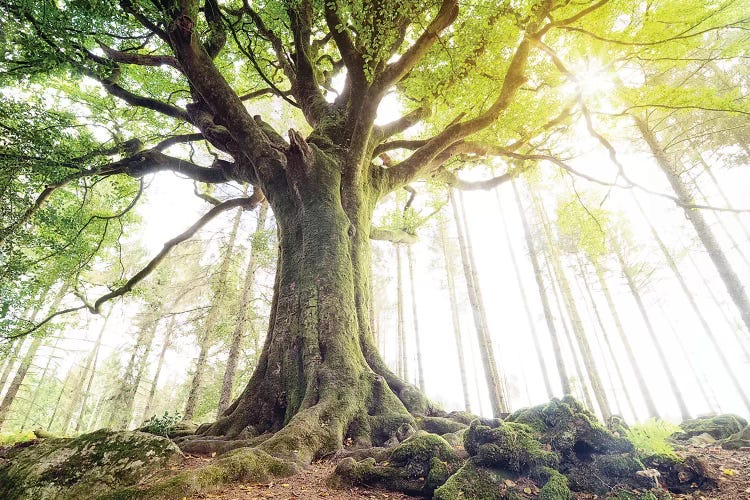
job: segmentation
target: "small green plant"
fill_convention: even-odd
[[[666,439],[681,428],[672,423],[657,419],[650,419],[643,423],[630,427],[627,431],[627,437],[634,445],[638,454],[642,458],[654,455],[659,455],[676,456],[673,447]]]
[[[161,416],[154,415],[147,420],[142,428],[143,431],[156,435],[168,437],[169,432],[173,429],[176,424],[182,420],[182,415],[178,412],[171,414],[167,411]]]
[[[4,432],[0,433],[0,446],[6,446],[11,445],[22,442],[30,441],[36,438],[35,434],[31,431],[15,431],[13,432]]]

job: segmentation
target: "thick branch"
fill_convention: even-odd
[[[385,70],[376,78],[373,87],[382,92],[392,85],[400,80],[415,66],[419,63],[427,52],[438,39],[440,33],[454,22],[458,14],[458,0],[443,0],[438,13],[414,44],[395,62],[387,66]]]
[[[159,66],[166,65],[181,70],[179,63],[175,57],[170,55],[160,55],[142,54],[131,52],[120,51],[109,47],[99,41],[100,47],[110,59],[116,62],[124,64],[131,64],[143,66]]]
[[[403,243],[412,244],[417,242],[417,236],[415,235],[399,229],[372,228],[370,232],[370,239],[388,241],[395,243]]]

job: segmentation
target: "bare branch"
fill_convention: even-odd
[[[132,52],[121,51],[112,48],[99,41],[99,46],[109,58],[116,62],[124,64],[130,64],[144,66],[160,66],[165,65],[170,66],[181,71],[179,63],[175,57],[171,55],[161,55],[143,54]]]
[[[400,229],[371,228],[370,233],[370,239],[388,241],[395,243],[401,243],[412,244],[417,242],[417,236]]]

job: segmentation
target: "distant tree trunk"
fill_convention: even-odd
[[[524,234],[529,255],[534,273],[546,323],[549,331],[550,336],[557,369],[564,395],[571,394],[571,389],[568,375],[564,363],[560,341],[544,283],[541,266],[540,266],[525,208],[520,197],[517,185],[514,179],[512,185],[514,192],[516,202],[524,230]]]
[[[683,340],[680,335],[676,330],[670,316],[664,308],[662,304],[658,302],[658,307],[661,314],[667,321],[674,341],[680,350],[680,355],[686,363],[690,373],[691,373],[699,390],[711,413],[716,413],[720,412],[720,406],[713,388],[712,384],[706,382],[706,374],[705,370],[695,364],[692,357],[685,347]]]
[[[397,322],[398,344],[398,373],[400,378],[408,381],[408,370],[406,342],[404,312],[404,297],[403,288],[402,265],[401,249],[399,244],[395,245],[396,252],[397,274]]]
[[[580,388],[580,394],[574,394],[578,398],[583,400],[586,407],[591,411],[595,411],[594,403],[589,390],[586,377],[581,366],[580,357],[577,352],[570,330],[566,321],[566,309],[563,302],[562,295],[559,289],[559,284],[554,271],[550,263],[552,259],[549,253],[548,245],[543,243],[541,246],[548,278],[552,288],[552,293],[562,326],[565,340],[573,361],[576,375]],[[571,395],[575,385],[571,385]]]
[[[87,429],[94,429],[97,425],[101,418],[101,409],[105,402],[105,395],[100,395],[97,399],[96,403],[94,406],[87,425],[84,427]]]
[[[41,345],[44,337],[43,332],[40,332],[38,336],[34,337],[21,362],[0,404],[0,429],[4,423],[11,406],[18,392],[22,385],[36,353]],[[63,284],[55,296],[49,310],[50,312],[54,312],[58,309],[61,302],[70,287],[66,284]]]
[[[571,323],[574,334],[581,353],[584,364],[600,411],[605,422],[609,421],[612,414],[605,390],[588,340],[567,278],[561,264],[559,255],[543,208],[536,196],[532,192],[532,199],[540,218],[545,235],[549,255],[551,256],[551,263],[553,267]]]
[[[259,260],[255,254],[255,249],[251,247],[249,261],[244,280],[237,319],[235,324],[223,378],[218,407],[218,417],[222,414],[231,403],[238,362],[242,344],[247,328],[254,329],[253,322],[255,317],[254,306],[254,294],[255,276],[259,266]],[[268,203],[264,201],[260,207],[255,231],[256,235],[265,230],[265,224],[268,208]]]
[[[750,302],[741,281],[732,266],[713,234],[700,209],[693,209],[685,207],[683,210],[687,218],[692,224],[725,285],[730,296],[739,310],[744,323],[748,331],[750,331]],[[683,204],[688,205],[692,203],[690,193],[680,177],[677,168],[671,164],[667,155],[658,142],[654,134],[643,119],[635,117],[635,121],[658,164],[666,176],[679,200]]]
[[[0,376],[0,394],[2,394],[7,381],[16,363],[18,357],[22,351],[23,347],[27,341],[26,337],[13,341],[13,346],[7,356],[6,362]]]
[[[626,355],[635,375],[640,391],[646,405],[649,418],[660,418],[659,413],[648,385],[646,381],[627,334],[626,334],[614,301],[612,297],[601,265],[597,262],[592,262],[600,285],[616,327],[621,342],[625,350]]]
[[[235,216],[225,252],[219,265],[217,282],[204,325],[203,330],[199,337],[199,353],[192,379],[183,416],[184,420],[189,420],[193,418],[202,386],[204,373],[206,366],[209,348],[214,337],[214,331],[220,322],[220,316],[223,311],[227,280],[242,212],[242,210],[238,210]]]
[[[425,391],[425,386],[422,355],[419,331],[418,317],[417,296],[415,286],[414,269],[415,263],[411,245],[407,245],[407,256],[409,275],[411,296],[413,325],[415,336],[416,352],[418,376],[418,383],[420,390]]]
[[[144,408],[143,415],[143,420],[149,419],[150,415],[154,398],[158,386],[158,382],[165,358],[166,353],[171,344],[171,337],[174,331],[175,317],[173,314],[168,323],[163,338],[162,347],[159,356],[149,392]]]
[[[616,254],[622,270],[632,295],[635,301],[656,351],[661,364],[665,371],[672,393],[676,400],[683,420],[692,418],[685,402],[684,397],[671,367],[670,361],[663,349],[660,343],[643,302],[641,295],[630,270],[625,262],[620,249],[616,248]]]
[[[58,346],[61,339],[61,336],[56,337],[46,363],[35,388],[20,426],[21,430],[26,429],[26,425],[33,411],[41,389],[47,382],[47,374],[48,374]]]
[[[468,381],[460,321],[460,318],[456,293],[454,274],[454,264],[450,250],[449,251],[445,219],[441,220],[438,225],[440,243],[445,263],[446,279],[450,305],[454,336],[456,344],[456,350],[459,366],[462,390],[464,402],[464,407],[467,412],[471,412],[471,408]]]
[[[480,290],[476,274],[476,265],[473,261],[473,254],[465,220],[465,212],[460,211],[452,189],[450,195],[450,201],[452,206],[458,237],[467,288],[478,338],[480,355],[484,369],[485,376],[489,393],[493,416],[498,417],[508,411],[507,400],[503,393],[501,380],[499,375]]]
[[[741,327],[734,321],[729,316],[716,295],[713,291],[710,284],[705,276],[702,272],[702,269],[694,259],[692,253],[688,252],[687,256],[694,269],[701,279],[704,288],[708,293],[725,322],[727,327],[733,332],[739,346],[746,358],[750,361],[750,351],[747,345],[747,338],[740,333]]]
[[[113,405],[109,420],[109,426],[120,430],[128,428],[133,416],[134,403],[137,391],[145,366],[146,361],[150,353],[159,319],[155,318],[142,326],[122,378],[122,382],[112,399]]]
[[[713,330],[704,316],[684,278],[671,254],[648,217],[646,215],[637,199],[633,197],[639,210],[649,226],[652,235],[656,241],[668,265],[673,273],[699,321],[705,333],[711,342],[714,349],[719,357],[726,372],[740,396],[747,409],[750,410],[750,398],[747,394],[743,385],[737,378]]]
[[[530,308],[525,286],[522,278],[519,264],[512,243],[506,219],[502,225],[507,247],[509,251],[514,272],[518,288],[524,308],[531,336],[536,353],[537,358],[548,398],[552,398],[554,393],[545,361],[539,336],[533,316]],[[495,189],[496,200],[501,214],[504,214],[499,191]]]
[[[0,375],[0,395],[1,395],[12,370],[16,363],[18,357],[22,351],[24,345],[27,343],[28,335],[19,339],[12,340],[12,347],[6,356],[6,361]],[[24,316],[31,322],[35,322],[49,292],[49,288],[47,288],[40,293],[37,305],[30,309]]]
[[[60,408],[63,395],[67,392],[67,388],[69,384],[71,377],[70,369],[65,377],[63,384],[55,404],[53,412],[49,422],[46,428],[47,432],[51,430],[56,417]]]
[[[95,375],[99,352],[103,335],[106,330],[107,324],[112,313],[111,308],[104,318],[104,322],[95,342],[94,346],[87,359],[83,377],[87,378],[85,389],[81,396],[80,407],[79,413],[76,421],[75,432],[77,433],[81,431],[83,425],[85,412],[87,407],[88,399],[91,394],[92,383]]]
[[[732,204],[715,175],[712,169],[704,159],[699,148],[691,141],[691,145],[695,152],[697,158],[703,166],[704,170],[712,181],[715,187],[726,207],[732,207]],[[732,214],[737,224],[741,229],[748,243],[750,243],[750,231],[738,212],[733,212]]]
[[[750,261],[743,251],[739,243],[735,238],[733,232],[727,227],[721,214],[714,211],[713,215],[715,220],[729,241],[736,254],[744,263],[747,268],[750,268]],[[707,196],[701,188],[697,177],[688,172],[687,175],[696,191],[700,196],[704,204],[710,205],[711,203]],[[744,231],[744,225],[740,224]],[[707,168],[706,171],[710,171]]]
[[[591,285],[588,279],[586,270],[582,259],[578,255],[578,263],[586,293],[593,308],[594,315],[602,333],[602,336],[613,364],[617,378],[625,397],[629,409],[634,418],[637,419],[637,414],[620,366],[618,362],[618,357],[615,352],[605,326],[601,315],[593,294]]]

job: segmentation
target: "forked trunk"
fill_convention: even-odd
[[[370,286],[369,237],[371,217],[377,193],[368,193],[363,188],[343,190],[339,163],[294,135],[286,175],[277,180],[282,186],[266,185],[264,191],[277,220],[279,243],[277,270],[268,333],[256,368],[245,390],[215,423],[202,427],[198,432],[208,441],[212,436],[233,439],[275,432],[259,446],[266,451],[304,463],[318,456],[339,449],[347,437],[360,444],[377,444],[389,439],[401,424],[414,422],[409,412],[428,412],[427,401],[418,390],[395,377],[386,367],[376,350],[369,322]]]

